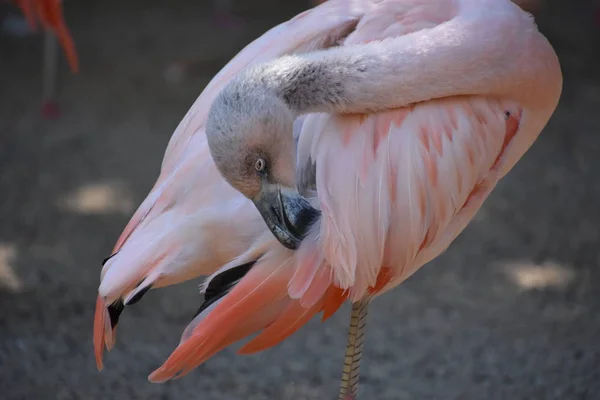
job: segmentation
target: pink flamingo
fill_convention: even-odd
[[[149,289],[214,272],[204,283],[205,302],[184,332],[180,344],[166,362],[149,377],[156,383],[186,374],[225,347],[256,332],[261,332],[239,351],[246,354],[264,350],[287,338],[321,310],[326,320],[347,300],[354,302],[339,399],[355,399],[367,306],[372,298],[389,291],[446,249],[473,217],[492,190],[531,146],[556,108],[562,87],[562,76],[556,55],[529,15],[507,0],[331,0],[274,28],[246,47],[211,81],[176,130],[167,149],[158,181],[119,239],[114,256],[104,265],[97,306],[94,334],[97,361],[100,368],[103,346],[114,345],[114,326],[123,305],[135,302]],[[234,255],[234,259],[218,269],[219,263]]]
[[[63,0],[16,0],[14,1],[26,17],[29,27],[34,32],[37,28],[37,21],[41,24],[45,31],[43,61],[43,91],[42,116],[47,119],[53,119],[59,116],[59,108],[56,98],[57,75],[58,69],[58,43],[62,47],[72,72],[76,74],[79,70],[79,61],[73,40],[63,16]]]

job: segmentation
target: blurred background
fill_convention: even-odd
[[[80,73],[73,76],[59,48],[55,93],[43,85],[44,34],[29,32],[17,8],[0,1],[0,297],[0,398],[7,400],[36,399],[229,399],[330,399],[337,392],[349,312],[347,305],[324,325],[316,319],[281,345],[255,356],[235,356],[236,345],[222,352],[183,379],[161,385],[147,383],[147,375],[167,358],[202,299],[197,293],[197,281],[148,293],[142,303],[130,308],[120,323],[117,347],[105,357],[105,371],[97,372],[92,351],[92,321],[102,259],[108,256],[121,231],[158,176],[162,156],[172,132],[209,80],[236,52],[271,27],[310,7],[309,0],[273,0],[231,1],[234,18],[217,10],[214,2],[173,0],[66,0],[65,17],[78,51]],[[535,16],[541,29],[558,52],[564,75],[564,90],[558,109],[534,146],[497,188],[478,215],[447,252],[389,294],[375,300],[371,312],[364,357],[362,394],[364,399],[562,399],[600,399],[600,74],[600,20],[596,2],[545,0]]]

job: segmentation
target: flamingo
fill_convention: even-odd
[[[557,106],[562,87],[562,75],[556,53],[526,12],[507,0],[330,0],[273,28],[245,48],[216,75],[182,120],[168,145],[158,181],[123,232],[102,272],[95,317],[94,342],[98,367],[102,367],[102,350],[113,346],[116,322],[124,306],[136,302],[147,290],[211,273],[201,286],[206,298],[168,360],[148,377],[154,383],[185,375],[227,346],[255,333],[261,332],[239,350],[245,355],[270,348],[290,336],[320,311],[326,321],[346,300],[353,303],[339,399],[355,399],[368,305],[373,298],[391,290],[445,250],[470,221],[501,178],[507,174],[537,138]]]
[[[42,115],[48,119],[53,119],[59,116],[59,109],[56,99],[56,89],[58,58],[58,43],[62,47],[72,73],[77,74],[79,70],[79,62],[74,43],[67,25],[64,19],[62,4],[63,0],[16,0],[16,4],[21,10],[25,16],[30,27],[33,31],[37,30],[37,19],[45,30],[43,64],[43,90]]]

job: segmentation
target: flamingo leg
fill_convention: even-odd
[[[369,299],[364,299],[354,303],[353,302],[344,363],[338,400],[356,400],[357,398],[359,383],[359,374],[362,351],[366,326],[366,319],[368,312]]]
[[[44,34],[43,74],[43,100],[42,113],[45,118],[56,118],[58,115],[58,107],[56,103],[57,70],[58,68],[58,42],[54,32],[47,30]]]

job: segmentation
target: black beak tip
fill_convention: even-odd
[[[291,216],[286,215],[283,219],[283,224],[279,225],[275,225],[271,227],[272,232],[274,235],[282,245],[291,250],[297,250],[308,233],[312,225],[317,221],[321,214],[319,210],[312,208],[307,202],[306,206],[299,209],[297,208],[295,213]]]
[[[288,226],[282,227],[273,224],[270,228],[272,233],[279,242],[285,247],[290,250],[296,250],[301,245],[302,239],[298,237],[290,230]]]
[[[307,235],[309,229],[320,216],[321,214],[320,210],[318,210],[307,204],[307,207],[303,207],[298,214],[294,224],[292,228],[294,234],[298,237],[302,239]]]
[[[297,250],[304,239],[315,222],[320,218],[321,212],[313,207],[308,200],[298,194],[284,195],[278,190],[269,192],[258,199],[253,201],[260,212],[272,233],[283,246],[291,250]]]
[[[304,201],[301,207],[297,207],[295,211],[296,211],[291,218],[285,218],[285,227],[288,231],[289,235],[289,239],[283,245],[292,250],[296,250],[300,245],[302,241],[306,236],[312,225],[317,221],[321,214],[321,212],[313,207],[306,201]]]
[[[299,247],[301,243],[301,240],[297,240],[294,239],[290,240],[280,240],[281,244],[283,245],[290,250],[297,250]]]

